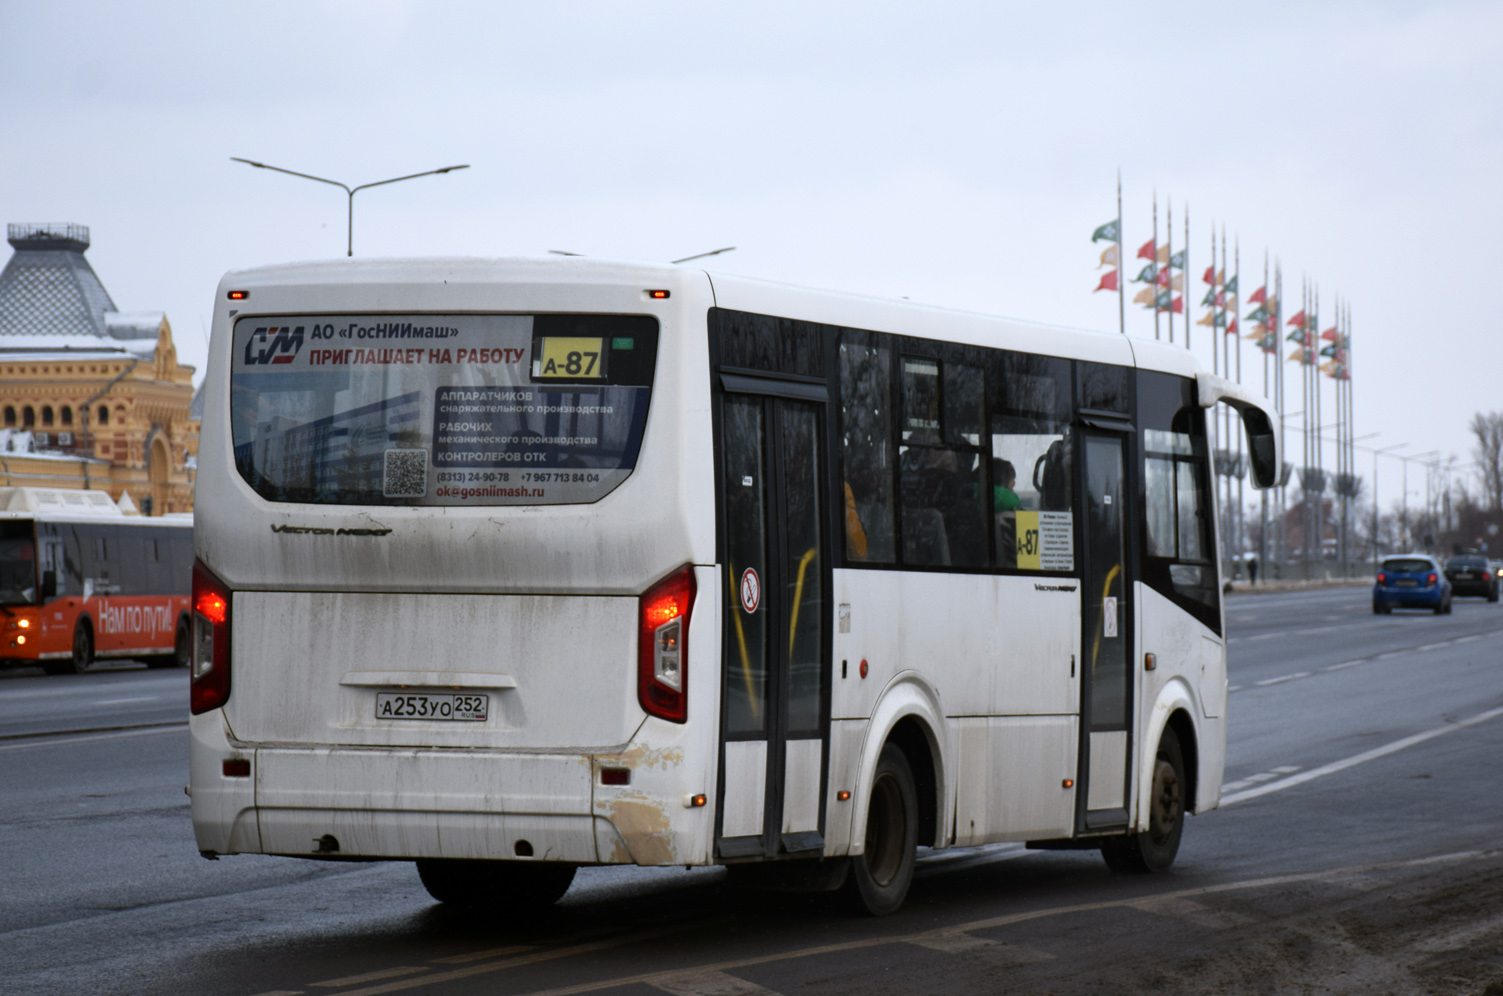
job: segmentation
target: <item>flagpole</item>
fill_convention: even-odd
[[[1117,176],[1117,204],[1118,208],[1117,223],[1117,239],[1119,310],[1119,332],[1125,336],[1125,277],[1126,263],[1123,245],[1122,222],[1122,195],[1120,167]]]
[[[1259,559],[1266,573],[1269,567],[1268,558],[1268,489],[1260,489],[1260,530]],[[1260,350],[1263,354],[1263,394],[1265,398],[1270,397],[1268,352],[1262,348],[1260,339]],[[1268,267],[1269,255],[1266,245],[1263,287],[1263,301],[1259,304],[1267,313],[1268,297],[1267,292],[1269,271]]]
[[[1166,196],[1166,246],[1168,257],[1165,267],[1168,278],[1167,289],[1170,306],[1167,312],[1168,340],[1171,346],[1174,342],[1173,313],[1173,262],[1172,239],[1173,228],[1172,221],[1172,200]]]
[[[1152,287],[1152,306],[1154,315],[1155,335],[1156,341],[1161,338],[1160,333],[1159,312],[1157,304],[1157,277],[1158,273],[1157,260],[1157,244],[1158,230],[1156,188],[1153,197],[1153,228],[1152,261],[1154,268],[1154,281]]]
[[[1188,288],[1190,284],[1188,275],[1193,272],[1190,255],[1191,240],[1190,235],[1190,218],[1188,204],[1186,204],[1184,224],[1185,230],[1185,258],[1182,272],[1184,276],[1186,288],[1184,292],[1185,300],[1185,330],[1187,351],[1191,351],[1192,324],[1189,320]]]
[[[1236,486],[1237,494],[1237,502],[1235,520],[1237,526],[1236,547],[1237,556],[1241,558],[1245,543],[1244,503],[1245,499],[1243,459],[1243,433],[1239,414],[1236,436],[1237,440],[1237,466],[1239,473]],[[1229,322],[1229,329],[1237,329],[1237,317],[1240,313],[1240,249],[1239,240],[1234,240],[1234,292],[1232,296],[1232,317]],[[1239,386],[1242,382],[1242,351],[1240,331],[1233,335],[1237,350],[1236,379]],[[1228,416],[1230,430],[1231,412]]]

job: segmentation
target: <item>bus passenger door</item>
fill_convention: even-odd
[[[1126,439],[1122,434],[1088,430],[1082,434],[1084,565],[1082,585],[1082,746],[1079,775],[1078,830],[1087,831],[1126,825],[1128,818],[1128,789],[1131,767],[1133,671],[1129,666],[1132,612],[1128,600],[1132,580],[1126,555],[1127,491],[1124,485]]]
[[[717,855],[723,859],[821,854],[826,745],[828,609],[826,456],[822,428],[826,405],[806,398],[823,397],[825,389],[800,383],[783,386],[788,396],[733,392],[737,387],[762,392],[780,388],[725,375],[722,411],[722,501],[725,534],[721,773],[717,825]]]

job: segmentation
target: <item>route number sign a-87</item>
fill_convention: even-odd
[[[566,337],[550,336],[541,338],[533,366],[533,379],[604,379],[603,340],[598,337]]]

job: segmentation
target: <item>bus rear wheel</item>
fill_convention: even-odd
[[[1144,832],[1106,839],[1102,844],[1101,853],[1112,872],[1127,874],[1164,871],[1172,865],[1176,857],[1184,826],[1186,781],[1182,751],[1175,730],[1166,727],[1162,735],[1155,761],[1149,800],[1149,827]]]
[[[189,666],[190,660],[190,639],[187,621],[181,621],[177,627],[173,653],[149,658],[147,664],[149,668],[185,668]]]
[[[911,884],[916,856],[918,817],[917,795],[912,771],[905,754],[897,745],[888,742],[880,755],[874,777],[866,824],[864,854],[851,858],[850,885],[860,908],[875,917],[895,912],[901,905]]]
[[[566,864],[452,859],[419,859],[415,864],[424,887],[436,901],[455,906],[487,909],[494,912],[524,912],[552,905],[566,893],[576,873],[575,866]]]

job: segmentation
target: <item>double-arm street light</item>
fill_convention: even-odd
[[[353,196],[360,190],[430,175],[436,175],[469,168],[468,164],[451,166],[351,187],[341,182],[266,164],[238,157],[231,157],[232,161],[242,162],[257,168],[267,169],[340,187],[348,194],[347,230],[347,256],[353,256],[352,238]]]

